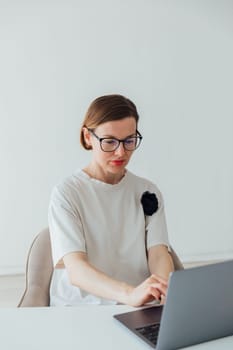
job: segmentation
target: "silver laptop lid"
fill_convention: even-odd
[[[233,335],[233,260],[179,271],[177,271],[171,274],[166,303],[163,310],[157,346],[158,350],[169,349],[175,349],[230,335]]]

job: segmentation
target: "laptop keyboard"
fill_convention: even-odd
[[[141,335],[151,342],[152,344],[156,345],[157,343],[158,334],[160,325],[159,323],[155,323],[155,324],[150,325],[138,328],[136,328],[136,331]]]

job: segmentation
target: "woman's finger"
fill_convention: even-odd
[[[155,283],[151,283],[150,286],[151,286],[159,291],[160,294],[166,295],[167,291],[167,287],[160,283],[156,282]]]

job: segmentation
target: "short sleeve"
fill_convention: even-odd
[[[165,214],[164,205],[163,199],[161,194],[157,189],[156,194],[158,201],[158,208],[156,212],[152,215],[150,216],[146,216],[146,237],[147,249],[151,248],[153,246],[162,244],[167,246],[170,250],[169,244],[168,233]]]
[[[86,248],[82,225],[78,211],[74,206],[69,199],[67,194],[63,191],[57,187],[55,187],[52,192],[48,212],[48,218],[52,249],[52,253],[54,266],[68,253],[78,251],[86,252]]]

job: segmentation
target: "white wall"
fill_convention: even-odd
[[[134,156],[130,169],[156,182],[164,194],[170,238],[173,245],[183,260],[233,257],[233,180],[233,109],[232,102],[233,80],[233,24],[232,20],[233,2],[225,0],[118,0],[59,0],[0,0],[0,157],[1,163],[0,180],[0,273],[13,273],[23,271],[27,250],[32,239],[38,231],[47,225],[47,208],[51,189],[59,180],[87,162],[90,154],[81,150],[78,140],[79,127],[89,103],[97,96],[107,93],[123,93],[136,103],[141,116],[140,130],[144,136],[143,144]]]

